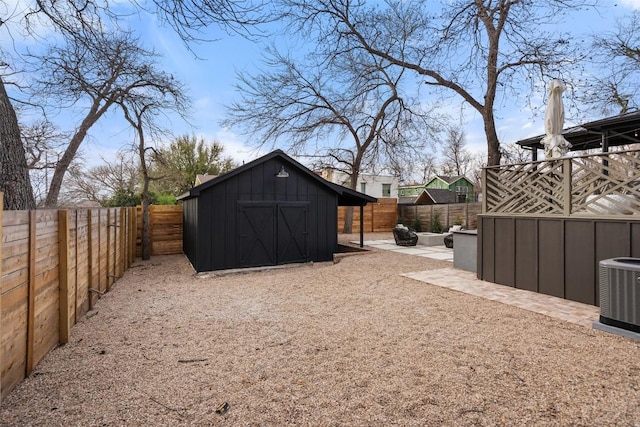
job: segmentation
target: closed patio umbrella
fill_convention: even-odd
[[[546,158],[559,158],[565,155],[572,146],[562,135],[564,123],[564,110],[562,98],[562,93],[565,89],[564,83],[557,79],[553,79],[550,84],[549,91],[549,96],[545,118],[545,135],[541,141],[545,148],[545,154]]]

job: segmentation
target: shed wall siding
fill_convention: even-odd
[[[198,212],[197,208],[198,204],[198,199],[194,198],[194,199],[185,200],[183,203],[183,251],[196,269],[198,248]]]

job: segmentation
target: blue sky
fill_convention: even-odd
[[[193,107],[189,125],[177,119],[168,124],[176,135],[193,134],[222,143],[225,148],[225,154],[239,162],[251,160],[264,153],[255,151],[255,144],[248,139],[220,126],[220,122],[225,116],[225,105],[229,104],[238,96],[234,88],[236,70],[253,72],[260,64],[261,46],[237,36],[231,36],[213,27],[210,35],[219,40],[193,46],[194,51],[203,59],[197,59],[187,50],[182,42],[170,29],[162,27],[153,16],[145,15],[131,17],[131,25],[138,31],[147,47],[153,48],[163,57],[161,61],[168,71],[186,84],[193,101]],[[544,133],[543,126],[545,94],[542,87],[539,93],[534,95],[533,106],[537,106],[533,112],[525,105],[514,105],[507,98],[497,105],[496,122],[501,143],[507,143]],[[100,163],[100,156],[111,160],[115,152],[132,141],[133,135],[118,111],[114,110],[90,130],[90,138],[83,146],[83,152],[88,164]],[[586,34],[610,28],[614,18],[630,13],[634,7],[640,9],[640,0],[622,0],[618,1],[603,1],[599,13],[591,12],[572,17],[571,31]],[[453,119],[458,121],[459,110],[465,112],[463,123],[467,138],[467,147],[475,152],[487,152],[482,123],[478,115],[469,107],[463,107],[458,98],[449,98],[446,109],[455,113]],[[566,127],[580,121],[573,117],[571,111],[567,111]]]

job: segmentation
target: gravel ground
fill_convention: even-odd
[[[382,250],[344,257],[337,264],[323,263],[225,276],[196,276],[184,256],[163,256],[135,264],[98,303],[94,311],[72,329],[71,342],[52,351],[30,376],[2,401],[0,425],[85,426],[139,425],[153,426],[186,425],[208,426],[217,425],[403,425],[597,425],[640,426],[640,343],[505,305],[401,277],[401,273],[446,267],[451,264]]]

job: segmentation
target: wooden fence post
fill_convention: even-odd
[[[58,210],[58,217],[59,254],[59,343],[64,344],[69,342],[70,331],[69,312],[69,291],[68,287],[69,251],[69,214],[68,210]]]
[[[2,240],[2,225],[3,203],[3,194],[4,193],[0,192],[0,243]],[[0,244],[0,289],[2,288],[2,244]],[[0,342],[2,335],[2,309],[1,311],[2,303],[1,304],[2,297],[2,292],[0,291]],[[3,348],[0,344],[0,373],[3,365],[2,363],[3,357]],[[0,375],[0,405],[2,402],[2,379]]]
[[[74,209],[74,213],[75,231],[74,260],[73,262],[75,267],[74,270],[74,283],[75,289],[74,293],[73,310],[73,322],[71,326],[75,325],[78,320],[78,308],[79,310],[78,301],[79,300],[78,293],[78,257],[79,235],[79,213],[78,209]]]
[[[563,161],[563,200],[564,198],[563,214],[568,217],[572,212],[572,160],[569,158],[564,158]]]
[[[150,205],[149,208],[149,223],[148,221],[149,227],[149,252],[151,256],[155,255],[153,249],[154,245],[153,244],[154,229],[155,217],[154,212],[155,214],[155,205]]]
[[[104,240],[103,223],[102,218],[104,209],[100,208],[98,211],[98,251],[97,255],[98,277],[98,286],[97,290],[103,293],[106,289],[106,283],[103,290],[103,284],[106,274],[103,270],[102,264]],[[103,294],[98,293],[98,298]],[[107,263],[105,259],[105,264]]]
[[[372,203],[370,207],[371,211],[371,229],[368,231],[373,232],[374,232],[374,225],[375,221],[374,212],[375,210],[373,205]],[[377,203],[378,206],[381,204]]]
[[[36,243],[36,211],[32,209],[29,213],[29,255],[28,278],[28,301],[27,324],[26,370],[25,375],[28,376],[33,369],[34,362],[35,318],[35,277]]]
[[[133,207],[129,208],[129,249],[130,247],[129,254],[129,267],[135,260],[136,246],[137,232],[136,223],[137,211],[137,207]]]
[[[487,213],[487,206],[488,208],[487,199],[487,169],[483,167],[481,175],[481,181],[482,206],[481,213],[483,214]]]
[[[105,273],[106,279],[106,288],[105,292],[109,292],[111,285],[111,261],[110,257],[111,241],[111,208],[107,208],[106,234],[106,275]]]
[[[431,232],[433,228],[434,212],[434,205],[430,205],[430,212],[429,229],[428,227],[429,232]]]
[[[92,289],[94,289],[93,274],[93,238],[92,215],[92,209],[88,209],[87,214],[88,244],[87,242],[88,248],[87,256],[88,262],[88,273],[87,296],[89,304],[89,310],[93,309],[93,304]]]
[[[119,257],[120,266],[118,272],[118,277],[122,277],[124,273],[125,269],[126,252],[125,239],[125,233],[127,229],[125,225],[126,221],[125,212],[126,214],[125,208],[120,207],[120,225],[119,229],[120,237],[119,242],[120,240],[120,250]]]

